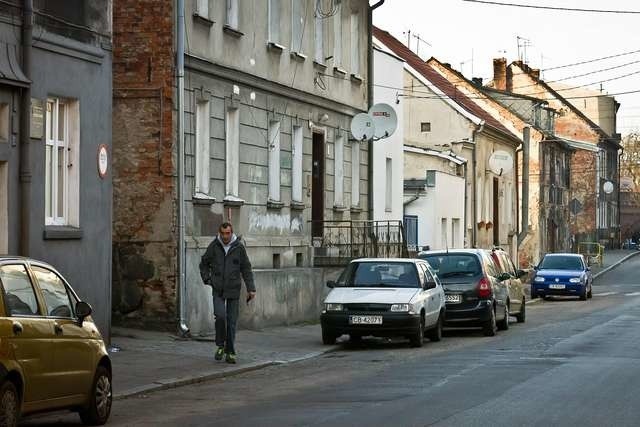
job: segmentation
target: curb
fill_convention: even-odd
[[[595,279],[604,274],[615,268],[630,258],[631,258],[635,256],[640,255],[640,251],[638,251],[633,253],[629,254],[616,262],[610,266],[604,269],[593,275],[593,279]]]
[[[208,371],[201,374],[176,378],[162,379],[154,382],[150,384],[134,387],[119,393],[114,393],[113,398],[114,401],[125,399],[158,391],[176,388],[184,386],[196,384],[211,380],[230,377],[249,372],[260,370],[272,366],[280,366],[299,362],[314,358],[334,351],[340,346],[336,345],[323,350],[314,352],[288,360],[279,360],[256,362],[243,366],[235,368],[228,368],[224,370]]]

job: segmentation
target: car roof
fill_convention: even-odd
[[[547,253],[549,254],[545,254],[545,257],[549,256],[550,257],[561,257],[559,256],[566,257],[577,257],[582,258],[583,256],[582,254],[570,253]]]
[[[351,261],[351,263],[362,262],[370,262],[391,263],[409,263],[424,262],[424,260],[417,259],[413,258],[359,258]]]
[[[53,270],[57,270],[53,266],[48,263],[33,258],[20,256],[8,255],[0,255],[0,263],[14,262],[18,261],[19,262],[26,262],[30,264],[35,264],[48,267]]]
[[[441,254],[471,254],[480,255],[482,252],[491,251],[489,250],[473,248],[466,248],[464,249],[457,249],[441,250],[437,250],[423,251],[418,254],[418,256],[422,255]]]

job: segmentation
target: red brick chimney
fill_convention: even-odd
[[[494,58],[493,63],[493,68],[494,72],[493,79],[494,88],[499,90],[506,91],[506,80],[507,76],[506,75],[507,70],[506,63],[507,65],[506,58]]]

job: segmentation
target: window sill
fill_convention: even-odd
[[[349,209],[345,206],[341,205],[334,205],[333,207],[333,211],[336,212],[344,212],[348,210]]]
[[[195,205],[210,205],[214,204],[216,200],[215,198],[203,193],[195,193],[192,197],[192,203]]]
[[[223,200],[224,206],[227,207],[239,207],[243,205],[244,205],[245,201],[235,196],[227,195]]]
[[[223,32],[227,34],[236,38],[239,38],[243,36],[245,34],[240,31],[228,25],[224,25],[223,28]]]
[[[333,70],[334,74],[338,74],[344,76],[346,76],[347,75],[347,71],[344,69],[340,67],[333,67]]]
[[[291,58],[300,62],[302,62],[306,60],[307,58],[307,56],[300,52],[292,51],[290,54]]]
[[[327,69],[327,65],[323,63],[319,62],[315,60],[313,62],[314,67],[319,69],[323,71],[324,71]]]
[[[293,201],[290,204],[290,209],[295,210],[303,210],[307,207],[306,206],[303,202],[299,202]]]
[[[351,81],[355,82],[356,83],[361,84],[363,81],[363,77],[358,74],[351,74],[350,77]]]
[[[210,27],[216,22],[205,16],[202,16],[194,12],[193,17],[194,21]]]
[[[385,208],[385,213],[391,213],[393,212],[392,208]]]
[[[284,51],[285,47],[275,42],[268,42],[267,45],[267,49],[272,52],[279,54],[280,54]]]
[[[267,202],[267,209],[281,209],[284,207],[284,203],[279,201],[269,200]]]
[[[350,209],[351,213],[360,213],[362,212],[362,208],[358,206],[352,206]]]
[[[75,240],[82,239],[83,235],[83,230],[80,228],[69,226],[62,226],[46,225],[43,234],[43,239],[48,240]]]

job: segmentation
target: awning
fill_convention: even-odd
[[[32,82],[26,77],[21,69],[20,64],[17,58],[16,45],[8,44],[4,42],[0,42],[0,84],[3,84],[20,87],[28,87]]]
[[[600,149],[597,144],[587,142],[572,140],[564,138],[557,138],[553,139],[545,140],[545,142],[558,142],[562,143],[566,145],[570,148],[577,150],[581,150],[593,152],[598,152]]]

